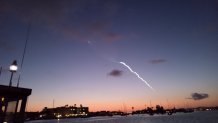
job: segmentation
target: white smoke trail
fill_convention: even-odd
[[[151,90],[155,91],[149,84],[148,82],[143,79],[143,78],[139,76],[139,74],[131,69],[126,63],[122,62],[117,62],[114,58],[108,59],[109,58],[105,57],[105,54],[101,54],[103,53],[99,51],[95,46],[92,41],[88,40],[87,42],[90,46],[96,53],[96,54],[102,58],[102,59],[116,63],[119,63],[123,65],[129,69],[130,71],[131,72],[136,75],[139,79],[145,83]]]
[[[139,76],[139,74],[131,69],[127,64],[123,62],[118,62],[128,68],[130,71],[131,72],[134,74],[142,81],[151,89],[154,91],[154,90],[149,84],[149,83]]]

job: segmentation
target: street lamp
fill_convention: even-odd
[[[13,73],[17,71],[18,67],[17,66],[17,61],[15,59],[10,66],[10,70],[11,74],[10,80],[9,87],[12,86],[12,81]]]

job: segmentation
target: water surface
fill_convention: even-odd
[[[82,118],[76,118],[66,119],[44,120],[30,121],[25,123],[217,123],[218,121],[218,111],[198,111],[200,112],[186,113],[177,113],[169,116],[167,115],[156,115],[152,116],[146,115],[140,115],[126,116],[128,117],[122,116],[104,117],[100,117]]]

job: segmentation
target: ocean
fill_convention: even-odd
[[[43,120],[38,120],[26,122],[24,123],[218,123],[218,111],[196,111],[198,112],[188,113],[178,113],[171,115],[157,115],[151,116],[144,114],[146,115],[130,115],[126,117],[127,116],[121,116],[103,117],[99,117],[81,118],[73,118],[67,119]]]

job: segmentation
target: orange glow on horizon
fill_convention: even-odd
[[[116,104],[118,103],[102,104],[98,104],[82,105],[85,107],[89,107],[89,111],[91,112],[102,111],[117,111],[130,112],[132,111],[132,107],[134,107],[134,110],[140,110],[144,109],[148,107],[152,107],[155,109],[157,104],[164,107],[164,109],[173,108],[189,108],[204,107],[210,107],[217,106],[218,102],[216,99],[216,101],[206,100],[198,100],[200,101],[189,100],[187,99],[182,101],[174,103],[170,102],[158,103],[158,101],[156,102],[151,102],[151,104],[147,103],[130,104],[126,103],[122,103]],[[34,105],[30,105],[27,107],[27,111],[29,112],[42,111],[44,107],[52,108],[52,106]],[[74,104],[70,105],[68,106],[74,106],[72,105]],[[65,106],[63,105],[59,105],[61,106]],[[59,107],[59,106],[55,106],[55,107]],[[77,106],[79,106],[78,104]]]

